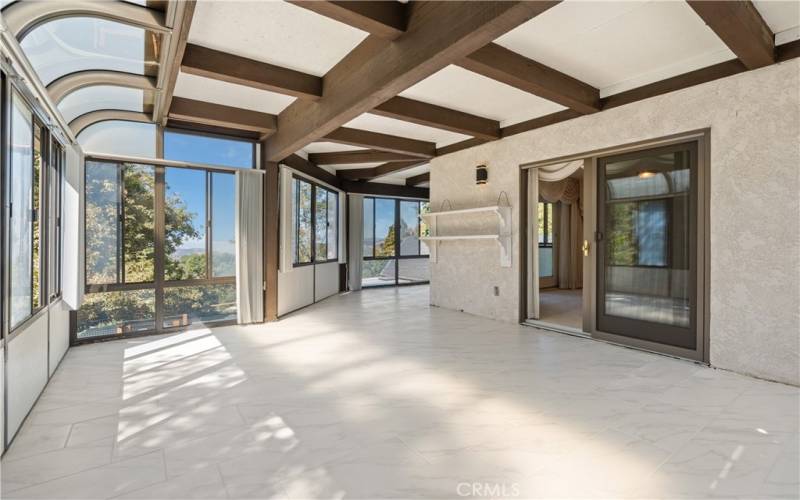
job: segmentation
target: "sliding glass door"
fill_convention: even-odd
[[[697,189],[698,175],[697,144],[693,142],[598,159],[598,198],[597,307],[597,330],[690,349],[695,349],[697,322]]]
[[[164,330],[193,325],[230,321],[236,319],[234,223],[234,174],[206,170],[109,161],[87,161],[85,168],[85,249],[86,297],[78,313],[77,339],[83,339]]]
[[[418,239],[427,230],[419,215],[428,211],[428,203],[423,201],[365,197],[363,201],[364,217],[362,280],[362,287],[402,285],[429,282],[429,263],[427,246]]]

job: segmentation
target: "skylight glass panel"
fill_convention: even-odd
[[[146,45],[153,41],[153,35],[143,29],[104,19],[83,17],[70,17],[57,19],[39,26],[30,32],[21,42],[21,46],[45,86],[58,78],[70,73],[86,70],[111,70],[137,74],[146,74]]]
[[[84,151],[90,153],[107,154],[145,158],[155,158],[156,136],[156,129],[155,124],[113,120],[96,123],[84,129],[76,138]]]
[[[110,109],[143,112],[144,94],[143,90],[110,85],[95,85],[81,88],[67,95],[58,103],[58,107],[67,123],[79,116],[92,111]]]

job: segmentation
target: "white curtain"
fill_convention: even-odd
[[[260,172],[243,170],[236,173],[235,227],[236,261],[236,291],[238,311],[237,319],[239,324],[263,322],[264,317],[263,304],[264,306],[263,291],[264,282],[263,273],[263,226],[262,222],[263,204],[262,200],[264,176]]]
[[[528,212],[527,216],[528,222],[528,267],[528,301],[527,308],[528,318],[534,319],[538,319],[540,314],[539,289],[539,250],[538,243],[539,239],[538,226],[539,172],[536,168],[528,170]]]
[[[583,166],[583,159],[568,162],[529,169],[528,174],[528,233],[529,237],[528,264],[528,301],[527,308],[528,318],[539,319],[540,313],[539,291],[538,206],[540,189],[539,181],[550,183],[559,183],[556,190],[560,196],[572,197],[575,192],[580,193],[580,184],[576,190],[572,182],[565,180]],[[567,240],[574,234],[580,235],[578,224],[573,225],[571,221],[573,216],[569,206],[562,203],[567,209],[554,215],[554,226]],[[565,273],[568,277],[566,284],[574,283],[581,271],[570,273]],[[559,261],[573,269],[573,258],[569,256]],[[568,240],[562,247],[569,248]],[[558,226],[566,223],[566,228]],[[576,205],[574,212],[579,213]],[[577,264],[583,264],[579,259]]]
[[[346,214],[347,200],[347,196],[345,192],[341,191],[338,194],[338,234],[337,232],[338,240],[338,254],[339,258],[338,261],[341,265],[347,262],[347,250],[346,246],[347,236],[347,219]]]
[[[348,288],[352,291],[356,291],[361,289],[363,251],[363,195],[349,194],[349,222],[348,227],[349,235],[348,239],[349,243],[349,249],[347,262],[348,280]]]
[[[568,162],[540,167],[532,169],[537,171],[539,180],[547,182],[553,182],[563,180],[571,175],[583,166],[583,159]]]
[[[292,172],[288,167],[281,165],[280,170],[280,198],[279,215],[280,219],[279,224],[279,268],[280,272],[285,273],[292,271],[293,267],[293,252],[292,248],[293,228],[293,177]]]

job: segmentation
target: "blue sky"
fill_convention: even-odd
[[[164,137],[164,155],[166,159],[233,167],[252,168],[253,158],[253,143],[205,136],[186,134],[167,131]]]
[[[253,143],[211,137],[169,132],[164,137],[164,155],[165,159],[252,169],[253,153]],[[189,211],[195,215],[195,227],[202,229],[205,212],[205,171],[177,168],[166,168],[167,195],[177,193],[186,204]],[[212,175],[213,205],[213,239],[217,242],[229,242],[234,240],[234,212],[235,208],[234,175],[216,173]],[[184,242],[181,249],[204,248],[204,233],[201,239]],[[223,244],[215,247],[221,249],[230,250]]]

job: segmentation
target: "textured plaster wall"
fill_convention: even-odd
[[[500,192],[505,190],[513,207],[513,268],[500,268],[498,245],[489,241],[462,241],[441,243],[438,262],[431,266],[431,304],[510,322],[518,322],[520,274],[519,221],[519,165],[704,128],[711,128],[710,273],[710,364],[759,377],[800,385],[800,60],[794,60],[518,135],[435,159],[431,163],[431,208],[438,211],[443,200],[449,199],[455,209],[494,204]],[[440,233],[492,231],[491,217],[442,221]],[[474,166],[485,163],[489,166],[489,184],[480,188],[474,184]],[[500,296],[493,296],[493,286],[499,286]]]

